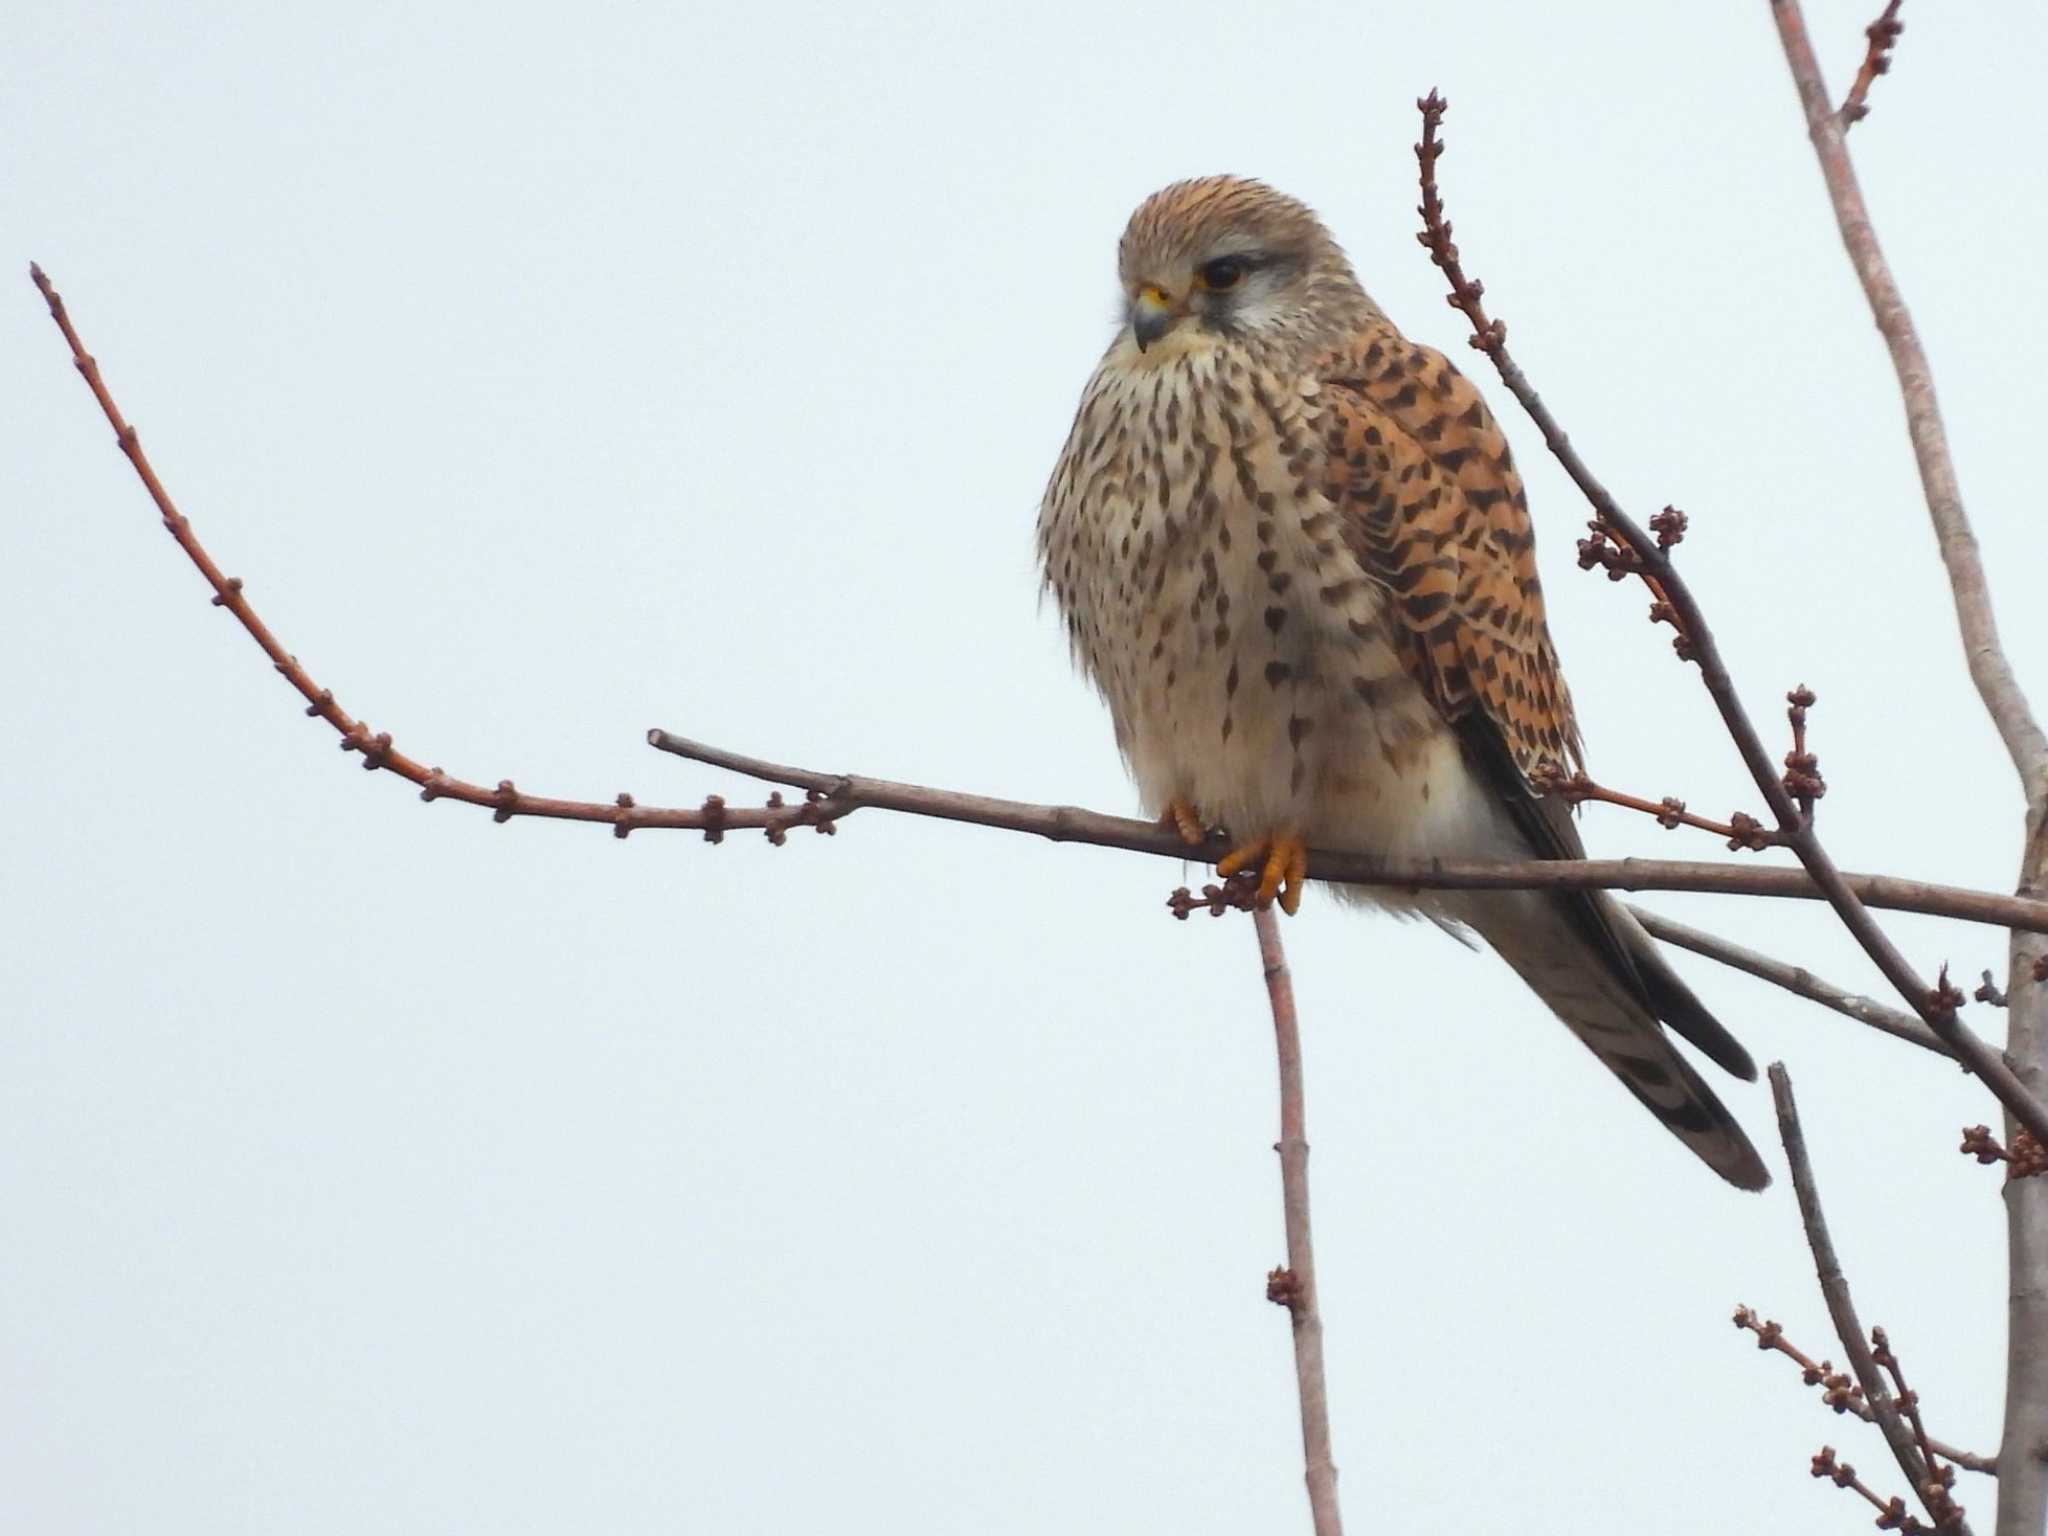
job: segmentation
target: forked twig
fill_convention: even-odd
[[[1930,1474],[1915,1435],[1903,1419],[1867,1341],[1827,1227],[1788,1072],[1780,1061],[1767,1069],[1781,1136],[1823,1298],[1868,1407],[1900,1468],[1940,1528],[1968,1535],[1960,1510],[1944,1523],[1950,1511],[1933,1507],[1942,1501],[1930,1497]]]
[[[1778,1322],[1764,1319],[1747,1306],[1738,1306],[1732,1318],[1736,1326],[1756,1335],[1758,1350],[1778,1352],[1800,1366],[1804,1384],[1821,1388],[1823,1404],[1838,1414],[1850,1414],[1874,1424],[1875,1415],[1863,1398],[1862,1389],[1846,1374],[1835,1370],[1830,1360],[1816,1361],[1786,1339],[1783,1328]],[[1995,1477],[1998,1471],[1996,1459],[1959,1449],[1931,1436],[1926,1438],[1923,1455],[1929,1450],[1942,1459],[1964,1469]]]
[[[1910,1425],[1923,1461],[1928,1469],[1928,1481],[1922,1490],[1923,1502],[1936,1519],[1938,1528],[1961,1528],[1962,1512],[1952,1495],[1956,1469],[1942,1464],[1937,1444],[1926,1431],[1917,1393],[1905,1382],[1902,1367],[1883,1327],[1873,1326],[1870,1338],[1874,1360],[1890,1377],[1896,1403]]]

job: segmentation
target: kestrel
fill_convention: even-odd
[[[1310,845],[1389,858],[1574,859],[1585,853],[1567,806],[1532,786],[1582,763],[1581,742],[1545,615],[1525,494],[1506,441],[1476,389],[1438,352],[1408,341],[1365,292],[1332,236],[1306,206],[1255,180],[1212,176],[1167,186],[1135,210],[1118,247],[1125,320],[1087,386],[1038,515],[1038,547],[1077,659],[1108,700],[1118,745],[1148,807],[1198,842],[1203,826],[1224,825],[1237,843],[1219,869],[1260,868],[1262,898],[1297,907]],[[1743,1131],[1665,1033],[1660,1020],[1734,1075],[1754,1080],[1752,1059],[1677,976],[1638,923],[1606,891],[1398,893],[1340,884],[1338,893],[1478,932],[1658,1120],[1727,1181],[1757,1190],[1769,1176]]]

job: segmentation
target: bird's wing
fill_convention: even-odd
[[[1388,621],[1406,668],[1461,739],[1468,762],[1512,817],[1534,854],[1553,859],[1583,858],[1583,847],[1566,805],[1531,788],[1539,767],[1569,772],[1582,764],[1581,738],[1547,625],[1526,497],[1506,439],[1474,386],[1440,354],[1381,324],[1323,359],[1316,382],[1325,418],[1323,488],[1338,511],[1348,544],[1367,571],[1388,588]],[[1522,944],[1528,933],[1482,931],[1629,1087],[1701,1155],[1734,1180],[1754,1188],[1764,1173],[1740,1131],[1655,1027],[1659,1017],[1737,1076],[1755,1076],[1748,1054],[1695,998],[1635,922],[1604,892],[1557,893],[1543,909],[1564,924],[1583,960],[1557,950]],[[1589,964],[1606,974],[1597,998],[1587,993],[1574,967]]]
[[[1387,325],[1366,332],[1324,360],[1318,385],[1325,412],[1323,488],[1338,512],[1347,542],[1366,570],[1388,588],[1388,623],[1405,667],[1462,741],[1469,763],[1510,812],[1537,857],[1581,859],[1585,851],[1565,805],[1536,795],[1530,784],[1539,767],[1564,771],[1580,766],[1583,752],[1571,702],[1548,631],[1526,496],[1507,441],[1475,387],[1437,351],[1410,343]],[[1585,934],[1624,976],[1635,977],[1635,958],[1594,903],[1579,904]]]
[[[1487,741],[1524,790],[1539,765],[1567,771],[1580,763],[1581,744],[1568,691],[1549,635],[1526,497],[1507,442],[1477,390],[1438,352],[1409,343],[1390,327],[1366,333],[1324,361],[1319,382],[1329,399],[1325,488],[1342,515],[1349,544],[1366,568],[1389,587],[1394,633],[1409,669],[1446,720]]]

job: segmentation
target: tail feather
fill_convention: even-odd
[[[1598,893],[1597,911],[1608,931],[1598,943],[1588,934],[1583,902],[1534,892],[1489,894],[1470,903],[1470,921],[1503,958],[1651,1113],[1711,1168],[1736,1187],[1757,1191],[1769,1184],[1769,1174],[1745,1132],[1664,1032],[1660,1018],[1737,1076],[1753,1080],[1756,1070],[1748,1055],[1673,972],[1637,923],[1606,893]]]
[[[1646,992],[1650,1012],[1724,1069],[1744,1081],[1756,1081],[1758,1069],[1747,1051],[1704,1005],[1672,968],[1650,936],[1619,903],[1600,893],[1631,955]]]

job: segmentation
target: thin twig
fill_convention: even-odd
[[[1542,765],[1530,776],[1531,787],[1544,796],[1557,796],[1572,806],[1588,802],[1610,805],[1649,816],[1668,831],[1685,826],[1725,839],[1730,850],[1758,851],[1783,843],[1781,835],[1768,831],[1757,819],[1738,810],[1724,823],[1689,812],[1686,802],[1673,796],[1654,801],[1601,785],[1582,772],[1568,774],[1550,765]]]
[[[1888,1499],[1880,1497],[1858,1474],[1854,1465],[1840,1461],[1833,1446],[1825,1445],[1811,1460],[1811,1475],[1817,1479],[1828,1479],[1839,1487],[1853,1491],[1880,1512],[1875,1524],[1881,1530],[1899,1530],[1907,1536],[1920,1536],[1931,1529],[1909,1513],[1903,1500],[1896,1495]]]
[[[694,810],[641,807],[626,793],[608,803],[565,800],[527,794],[505,779],[493,787],[454,778],[397,750],[389,733],[372,733],[367,724],[351,716],[282,645],[248,602],[241,579],[224,575],[176,507],[101,376],[96,360],[85,351],[61,298],[39,267],[32,266],[31,274],[72,351],[75,364],[114,429],[117,442],[153,500],[167,530],[213,589],[213,603],[231,613],[306,703],[306,714],[326,721],[340,736],[343,750],[361,754],[365,770],[383,769],[420,786],[423,800],[449,799],[491,809],[499,822],[526,816],[594,822],[610,825],[619,838],[641,828],[696,829],[715,842],[727,829],[762,829],[777,841],[791,826],[811,824],[829,831],[831,810],[811,802],[802,807],[730,808],[715,796]]]
[[[1890,1376],[1895,1401],[1911,1428],[1923,1461],[1928,1469],[1928,1480],[1921,1490],[1924,1503],[1936,1520],[1937,1528],[1958,1528],[1961,1524],[1962,1510],[1953,1500],[1954,1468],[1942,1466],[1937,1445],[1926,1431],[1917,1392],[1906,1382],[1901,1364],[1891,1347],[1885,1328],[1873,1326],[1870,1337],[1875,1361]]]
[[[1781,1324],[1773,1320],[1764,1320],[1748,1306],[1738,1306],[1732,1316],[1736,1326],[1756,1335],[1758,1350],[1777,1352],[1801,1366],[1804,1383],[1821,1388],[1823,1404],[1838,1414],[1852,1414],[1867,1422],[1875,1423],[1875,1415],[1863,1398],[1862,1391],[1848,1376],[1835,1370],[1830,1360],[1815,1361],[1786,1338]],[[1997,1473],[1997,1459],[1958,1449],[1930,1435],[1925,1443],[1941,1458],[1964,1469],[1995,1477]]]
[[[1882,15],[1866,28],[1867,43],[1865,56],[1848,94],[1836,115],[1843,131],[1868,115],[1867,97],[1877,77],[1890,71],[1892,49],[1905,27],[1896,19],[1902,0],[1888,0]]]
[[[1322,1329],[1312,1243],[1301,1044],[1295,1000],[1280,933],[1278,916],[1269,905],[1252,912],[1275,1032],[1281,1107],[1280,1140],[1274,1145],[1281,1164],[1287,1266],[1268,1275],[1268,1298],[1288,1308],[1292,1325],[1307,1487],[1315,1536],[1341,1536],[1342,1524],[1336,1498],[1336,1471],[1331,1452]]]
[[[1842,922],[1900,994],[2020,1122],[2048,1140],[2048,1108],[1993,1049],[1962,1023],[1956,1011],[1963,998],[1943,981],[1931,987],[1899,951],[1843,876],[1775,767],[1739,695],[1702,610],[1669,555],[1674,514],[1666,510],[1664,529],[1657,538],[1636,523],[1592,473],[1505,347],[1505,323],[1489,317],[1482,304],[1483,285],[1465,275],[1437,187],[1435,166],[1444,149],[1437,132],[1447,105],[1435,91],[1417,102],[1423,118],[1423,139],[1415,146],[1420,172],[1424,229],[1418,237],[1450,284],[1449,302],[1473,324],[1472,345],[1485,353],[1595,512],[1595,540],[1611,540],[1625,550],[1623,571],[1641,575],[1658,599],[1652,612],[1675,625],[1680,656],[1694,663],[1733,743],[1779,825],[1778,829]]]
[[[1929,1474],[1910,1427],[1905,1424],[1873,1356],[1851,1298],[1848,1285],[1827,1228],[1788,1072],[1780,1061],[1767,1068],[1783,1144],[1824,1301],[1868,1407],[1911,1488],[1922,1491]],[[1955,1528],[1967,1534],[1967,1524]]]
[[[1796,803],[1805,822],[1811,826],[1817,800],[1825,795],[1827,786],[1819,771],[1818,757],[1809,750],[1807,736],[1808,713],[1818,698],[1812,690],[1802,684],[1786,694],[1788,719],[1792,734],[1792,749],[1784,759],[1785,773],[1782,782],[1786,792]]]
[[[1925,1050],[1954,1059],[1956,1054],[1915,1016],[1819,978],[1804,967],[1781,961],[1630,903],[1629,910],[1649,933],[1658,939],[1745,972]]]

